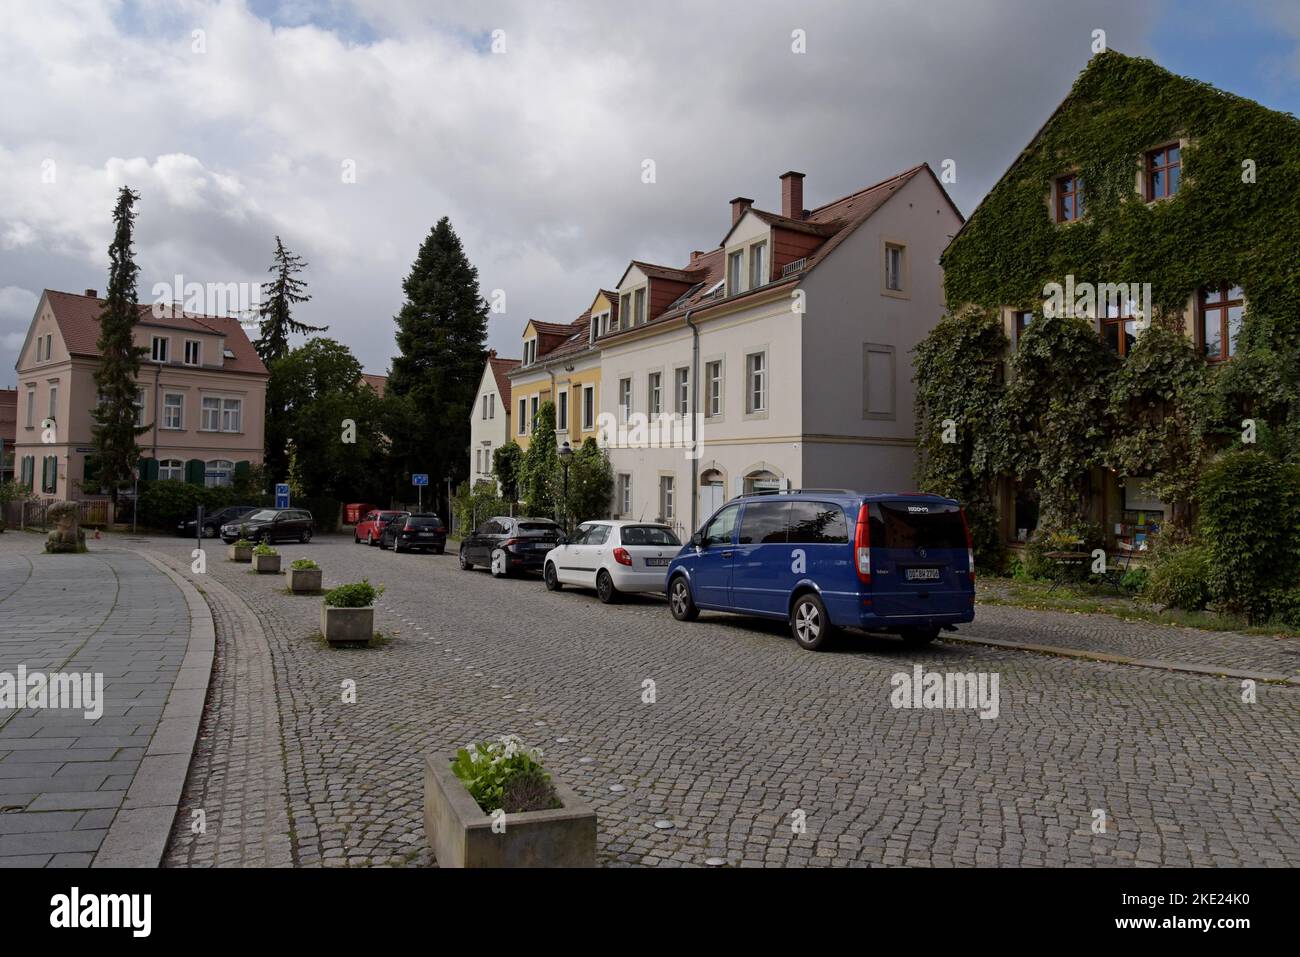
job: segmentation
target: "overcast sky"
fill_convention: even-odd
[[[791,168],[806,172],[805,204],[811,208],[920,162],[956,161],[953,199],[968,214],[1063,96],[1090,56],[1094,30],[1104,29],[1109,47],[1146,57],[1280,109],[1300,113],[1300,4],[1119,0],[868,0],[856,3],[743,0],[572,3],[357,0],[110,2],[0,0],[0,386],[15,384],[14,362],[41,289],[105,289],[114,190],[127,183],[141,193],[136,238],[141,297],[176,274],[200,284],[264,280],[277,233],[309,262],[310,301],[298,313],[350,346],[370,372],[387,371],[403,278],[432,223],[447,214],[479,269],[483,293],[505,290],[507,312],[491,317],[490,345],[512,356],[527,318],[569,322],[635,258],[681,266],[691,250],[715,247],[729,225],[729,199],[740,194],[779,210],[779,173]],[[643,161],[654,160],[656,182],[642,183]],[[806,53],[792,51],[796,30],[805,36]]]

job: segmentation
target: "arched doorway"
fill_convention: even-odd
[[[700,501],[699,520],[701,524],[726,502],[725,477],[718,469],[709,469],[701,474],[699,490]]]
[[[781,480],[773,473],[767,470],[756,470],[744,476],[743,490],[746,495],[757,492],[774,491],[779,490],[782,486]]]

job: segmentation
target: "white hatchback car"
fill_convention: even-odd
[[[543,578],[548,590],[558,590],[565,584],[595,588],[601,601],[607,603],[615,601],[622,592],[663,592],[668,565],[682,547],[680,541],[671,528],[660,524],[621,520],[588,521],[579,526],[570,540],[548,551],[544,559]]]

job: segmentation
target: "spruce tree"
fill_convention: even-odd
[[[145,348],[135,345],[134,333],[139,314],[137,295],[138,266],[134,262],[132,240],[135,215],[134,204],[140,196],[128,187],[120,188],[113,214],[115,232],[109,248],[110,270],[105,304],[100,317],[100,333],[97,345],[101,359],[93,376],[101,399],[94,411],[92,468],[99,482],[107,487],[115,514],[119,492],[130,484],[140,454],[135,438],[149,429],[147,425],[137,425],[137,378]]]
[[[442,217],[424,241],[403,286],[406,300],[395,320],[397,327],[396,340],[400,353],[394,360],[388,386],[396,404],[409,409],[409,426],[393,436],[395,465],[401,470],[394,478],[394,490],[399,496],[409,494],[409,472],[426,472],[434,483],[445,477],[459,478],[467,473],[470,413],[486,359],[485,343],[488,305],[479,292],[477,269],[469,262],[447,217]]]

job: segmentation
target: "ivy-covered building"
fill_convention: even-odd
[[[1093,58],[1065,98],[958,232],[942,257],[946,298],[952,312],[917,349],[919,476],[925,488],[962,497],[979,517],[981,543],[988,554],[1038,535],[1140,547],[1160,527],[1188,528],[1196,514],[1198,480],[1207,463],[1225,448],[1245,444],[1279,458],[1295,460],[1300,432],[1300,176],[1300,120],[1138,59],[1108,51]]]

